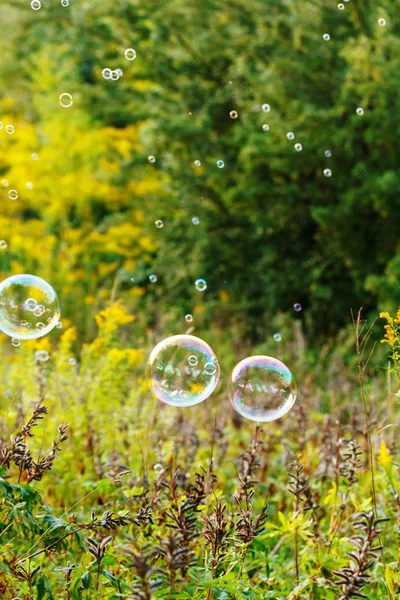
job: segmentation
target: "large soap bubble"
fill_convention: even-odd
[[[57,325],[60,315],[60,305],[58,297],[52,286],[42,279],[36,276],[27,274],[22,274],[9,277],[0,283],[0,330],[12,338],[23,339],[30,339],[42,337],[48,333]]]
[[[150,387],[159,400],[170,405],[184,407],[195,405],[203,401],[211,395],[215,389],[219,380],[220,370],[217,358],[211,347],[201,339],[190,335],[176,335],[162,341],[152,350],[147,367],[147,376]]]
[[[229,390],[232,404],[236,411],[244,417],[257,422],[266,422],[275,420],[286,414],[294,405],[296,398],[296,383],[293,375],[287,366],[277,359],[266,356],[254,356],[245,359],[236,365],[231,374],[229,381]]]

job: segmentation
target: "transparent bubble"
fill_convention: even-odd
[[[270,112],[271,108],[269,104],[263,104],[262,107],[263,112],[267,113]]]
[[[59,321],[56,325],[56,327],[57,329],[61,329],[63,326],[61,321]]]
[[[217,167],[221,169],[224,168],[225,164],[223,160],[218,160],[216,164],[217,164]]]
[[[295,303],[293,307],[296,312],[300,312],[302,309],[302,305],[299,303]]]
[[[70,357],[68,360],[68,364],[72,366],[75,366],[77,363],[76,359],[74,357]]]
[[[289,140],[293,140],[295,138],[295,134],[292,132],[288,132],[286,135],[287,139]]]
[[[6,133],[12,135],[10,134],[14,134],[15,130],[14,126],[9,124],[10,125],[6,125],[5,129]]]
[[[162,464],[158,463],[156,463],[157,464],[154,464],[153,468],[156,472],[160,472],[164,469],[163,468]]]
[[[1,186],[5,188],[7,188],[9,186],[9,182],[5,179],[2,179],[1,182]]]
[[[40,0],[32,0],[31,4],[31,8],[34,10],[39,10],[41,8],[41,4]]]
[[[244,417],[253,421],[262,422],[273,421],[285,415],[293,406],[296,400],[297,388],[294,376],[286,365],[277,359],[267,356],[253,356],[245,359],[236,365],[232,372],[228,382],[229,391],[232,404],[236,411]]]
[[[130,61],[135,60],[136,58],[136,52],[134,49],[130,48],[129,48],[125,50],[124,54],[126,59]]]
[[[158,282],[157,281],[157,276],[155,274],[151,274],[149,277],[149,281],[152,283]]]
[[[327,168],[323,171],[324,176],[328,178],[332,176],[332,173],[331,169]]]
[[[61,0],[61,4],[64,8],[65,7],[69,6],[69,0]]]
[[[268,124],[263,124],[262,127],[263,131],[269,131],[270,128]]]
[[[32,188],[33,190],[33,186],[32,182],[26,182],[26,188],[31,190]]]
[[[111,80],[114,80],[115,81],[119,79],[119,76],[117,71],[115,70],[111,72]]]
[[[118,77],[122,77],[123,76],[123,72],[122,69],[118,68],[114,71],[117,73]]]
[[[294,146],[295,150],[298,152],[302,151],[303,147],[302,148],[302,144],[298,143],[297,142]]]
[[[344,8],[344,4],[340,3],[339,5],[338,3],[338,9],[340,10],[344,10],[345,6]]]
[[[326,150],[325,149],[324,154],[326,158],[330,158],[332,156],[332,152],[330,150]]]
[[[364,113],[364,109],[360,107],[359,106],[356,110],[357,115],[362,116]]]
[[[237,116],[239,116],[237,111],[233,110],[229,112],[229,114],[232,119],[235,119],[239,117]]]
[[[33,310],[30,308],[27,309],[30,310],[31,310],[36,317],[38,317],[42,316],[45,312],[46,311],[45,306],[41,304],[37,304]],[[30,299],[28,301],[32,300],[34,299]],[[25,303],[25,307],[26,305],[28,303]]]
[[[16,200],[18,197],[18,192],[16,190],[12,189],[8,191],[8,196],[10,200]]]
[[[162,220],[156,220],[155,223],[156,227],[160,229],[163,228],[164,224]]]
[[[191,314],[187,314],[185,317],[186,322],[190,323],[193,322],[193,316]]]
[[[197,167],[200,167],[201,165],[201,161],[197,159],[197,160],[194,161],[194,165]]]
[[[38,154],[36,153],[32,153],[31,157],[33,161],[34,160],[38,160],[39,158]]]
[[[17,347],[19,347],[21,342],[20,343],[20,339],[16,338],[12,338],[11,340],[12,346]]]
[[[273,337],[275,342],[280,342],[282,339],[282,337],[280,333],[275,333]]]
[[[386,24],[386,20],[384,18],[380,18],[378,21],[379,26],[384,27]]]
[[[148,156],[148,161],[153,164],[154,162],[155,164],[156,160],[155,156],[151,155]]]
[[[7,242],[4,240],[0,240],[0,249],[6,249],[8,246]]]
[[[61,106],[65,108],[69,108],[73,104],[73,100],[71,94],[67,93],[62,93],[59,97],[59,102]]]
[[[192,222],[194,225],[198,225],[200,223],[200,219],[198,217],[194,217],[192,218]]]
[[[33,275],[25,274],[10,276],[0,283],[0,330],[11,337],[16,337],[20,339],[31,339],[40,337],[50,332],[57,324],[60,314],[60,305],[58,297],[53,288],[44,280]],[[43,323],[42,308],[40,308],[40,315],[35,314],[38,307],[43,307],[47,315],[46,324]]]
[[[102,74],[103,78],[107,80],[111,79],[111,75],[112,73],[111,69],[107,68],[105,68],[102,70]]]
[[[161,341],[153,350],[148,361],[147,372],[147,378],[152,391],[158,399],[169,405],[185,407],[200,403],[210,396],[216,388],[219,378],[220,371],[218,361],[211,347],[204,341],[196,337],[188,335],[176,335]]]
[[[328,33],[324,33],[326,34],[323,34],[323,38],[325,41],[329,41],[330,39],[330,35]]]
[[[45,362],[49,360],[49,352],[46,350],[40,350],[35,352],[35,360],[38,362]]]
[[[207,288],[207,284],[205,280],[203,279],[197,279],[195,283],[195,286],[197,290],[202,292],[206,290]]]

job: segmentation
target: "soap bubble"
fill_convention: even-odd
[[[195,286],[197,290],[202,292],[206,290],[207,288],[207,284],[205,280],[203,279],[197,279],[195,283]]]
[[[155,274],[151,274],[149,277],[149,281],[152,283],[158,282],[157,281],[157,276]]]
[[[16,338],[12,338],[11,341],[12,346],[17,347],[21,346],[20,345],[20,339]]]
[[[280,333],[275,333],[273,337],[275,342],[280,342],[282,339],[282,337]]]
[[[160,229],[163,228],[164,224],[162,220],[156,220],[155,223],[156,227]]]
[[[134,49],[130,48],[129,48],[125,50],[125,58],[130,61],[135,60],[136,58],[136,52]]]
[[[61,321],[60,321],[56,324],[56,328],[58,329],[62,329],[63,325]]]
[[[1,182],[1,186],[5,188],[6,188],[10,185],[9,184],[8,180],[4,179],[2,179]]]
[[[0,249],[6,249],[8,246],[7,242],[4,240],[0,240]]]
[[[49,352],[46,350],[40,350],[35,352],[35,360],[38,362],[45,362],[49,360]]]
[[[294,146],[295,150],[298,152],[302,151],[303,147],[302,148],[302,144],[298,143],[297,142]]]
[[[14,133],[15,131],[15,130],[14,126],[9,124],[10,125],[6,125],[5,129],[6,133],[10,135]]]
[[[32,0],[31,4],[31,8],[36,11],[37,9],[38,11],[41,7],[41,3],[40,0]]]
[[[378,21],[379,26],[383,27],[384,26],[386,25],[386,20],[384,18],[380,18]]]
[[[60,305],[58,297],[51,285],[37,276],[26,274],[21,274],[9,277],[0,283],[0,330],[11,337],[15,337],[19,339],[34,339],[47,334],[56,326],[60,315]]]
[[[328,33],[324,33],[326,34],[323,34],[323,38],[325,41],[329,41],[330,39],[330,35]]]
[[[330,150],[326,150],[325,149],[324,154],[326,158],[330,158],[332,156],[332,152]]]
[[[292,132],[288,132],[286,135],[287,139],[289,140],[293,140],[295,138],[295,134]]]
[[[194,161],[194,165],[197,167],[200,167],[201,165],[201,161],[197,159],[197,160]]]
[[[187,314],[185,317],[186,322],[190,323],[193,322],[193,316],[191,314]]]
[[[238,118],[238,112],[234,110],[231,110],[229,114],[232,119],[234,119]]]
[[[339,5],[338,3],[338,9],[340,10],[344,10],[345,6],[344,8],[344,4],[340,3]]]
[[[294,405],[296,398],[296,383],[293,375],[287,366],[277,359],[267,356],[255,356],[244,359],[236,365],[231,374],[228,384],[232,404],[236,411],[244,417],[253,421],[262,422],[273,421],[285,415]]]
[[[12,189],[8,191],[8,196],[10,200],[16,200],[18,197],[18,192],[16,190]]]
[[[69,6],[69,0],[61,0],[61,4],[64,8],[65,7]]]
[[[271,108],[269,104],[263,104],[262,107],[263,112],[267,113],[270,112]]]
[[[154,162],[155,164],[156,160],[155,156],[151,155],[148,156],[148,161],[153,164]]]
[[[72,366],[75,366],[77,363],[76,359],[74,357],[70,357],[68,360],[68,364]]]
[[[200,219],[198,217],[194,217],[192,218],[192,222],[194,225],[198,225],[200,223]]]
[[[59,97],[59,102],[61,106],[65,108],[69,108],[73,104],[73,100],[71,94],[67,93],[62,93]]]
[[[117,77],[121,77],[123,76],[123,72],[122,69],[118,68],[115,71],[115,73],[119,76]]]
[[[364,113],[364,109],[360,107],[359,106],[356,110],[357,115],[362,116]]]
[[[216,164],[217,164],[217,167],[221,169],[222,168],[224,168],[225,164],[223,160],[218,160]]]
[[[327,168],[323,171],[324,176],[328,178],[332,176],[332,173],[331,169]]]
[[[269,131],[270,128],[268,124],[263,124],[262,127],[263,131]]]
[[[33,190],[33,186],[32,182],[26,182],[26,188],[31,190],[32,188]]]
[[[202,340],[196,337],[188,335],[177,335],[168,338],[159,343],[152,351],[147,365],[147,378],[152,391],[158,399],[170,405],[185,407],[200,403],[210,396],[216,388],[219,378],[220,371],[217,358],[210,346]]]
[[[302,309],[302,305],[299,303],[295,303],[293,307],[296,312],[300,312]]]
[[[111,72],[111,80],[114,80],[115,81],[119,79],[119,76],[117,70],[115,70]]]
[[[112,73],[111,69],[107,68],[105,68],[102,70],[102,74],[103,78],[107,80],[111,79],[111,75]]]
[[[32,160],[36,160],[35,161],[39,159],[39,157],[37,153],[32,153],[31,156]]]

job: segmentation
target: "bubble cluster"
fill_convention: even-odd
[[[47,334],[56,326],[60,316],[60,305],[58,297],[52,286],[42,279],[36,276],[27,274],[22,274],[9,277],[0,283],[0,330],[11,337],[22,339],[34,339]]]
[[[330,35],[328,33],[324,33],[326,34],[323,34],[323,37],[324,41],[329,41],[330,39]]]
[[[126,59],[130,61],[135,60],[136,58],[136,52],[134,49],[130,48],[129,48],[125,50],[124,54]]]
[[[62,107],[67,108],[71,107],[73,103],[73,100],[71,94],[67,93],[62,93],[59,97],[59,102]]]
[[[207,288],[207,284],[205,280],[203,279],[197,279],[195,283],[195,286],[198,291],[202,292],[206,290]]]
[[[330,158],[332,156],[332,152],[330,150],[326,150],[324,151],[324,155],[326,158]]]
[[[31,4],[31,8],[36,11],[37,9],[38,11],[41,7],[41,3],[40,0],[32,0]]]
[[[149,277],[149,281],[152,283],[158,282],[157,281],[157,276],[155,274],[151,274]]]
[[[185,321],[189,323],[193,322],[193,316],[191,314],[187,314],[185,317]]]
[[[147,367],[147,379],[151,389],[155,396],[164,403],[174,406],[186,407],[195,405],[203,401],[213,393],[218,383],[220,370],[217,358],[211,347],[201,339],[190,335],[176,335],[162,341],[152,350]]]
[[[161,221],[160,219],[155,221],[155,226],[159,229],[163,228],[164,224],[162,220]]]
[[[273,337],[275,342],[280,342],[282,339],[282,337],[280,333],[275,333]]]
[[[229,115],[231,118],[232,119],[237,119],[238,117],[239,116],[237,111],[233,110],[231,111],[230,111]]]
[[[296,383],[293,375],[287,366],[277,359],[267,356],[253,356],[245,359],[236,365],[231,374],[228,384],[232,404],[236,411],[244,417],[257,422],[266,422],[273,421],[285,415],[295,404],[297,390]]]
[[[9,199],[14,201],[15,200],[18,198],[18,192],[14,189],[12,189],[8,191],[8,195]]]
[[[217,164],[217,167],[221,169],[224,168],[225,164],[223,160],[218,160],[216,164]]]
[[[111,80],[115,81],[119,79],[123,74],[123,71],[120,69],[112,70],[109,68],[104,68],[102,71],[102,77],[107,80]]]
[[[157,161],[156,160],[155,156],[151,155],[149,155],[148,158],[149,163],[153,164]]]
[[[263,124],[262,127],[263,131],[269,131],[270,128],[268,124]]]
[[[295,138],[295,134],[292,132],[288,132],[286,135],[287,139],[289,140],[293,140]]]
[[[5,128],[6,133],[10,135],[13,134],[14,134],[15,130],[14,126],[10,124],[7,124]]]
[[[296,312],[300,312],[302,309],[302,305],[299,303],[295,303],[293,307],[295,311]]]
[[[269,104],[263,104],[262,106],[262,110],[265,114],[266,113],[270,112],[271,108]]]
[[[332,176],[332,172],[331,169],[327,168],[323,170],[323,172],[324,176],[328,178]]]
[[[302,144],[298,143],[297,142],[294,146],[295,150],[298,152],[302,151],[303,149],[303,148]]]
[[[362,107],[358,107],[356,110],[357,115],[362,116],[364,113],[364,109]]]
[[[192,218],[192,222],[194,225],[198,225],[200,223],[200,219],[198,217],[194,217]]]

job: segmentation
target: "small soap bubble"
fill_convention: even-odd
[[[13,134],[14,134],[15,130],[14,126],[10,124],[7,124],[5,128],[6,133],[10,135]]]
[[[0,249],[6,249],[8,246],[7,242],[4,240],[0,240]]]
[[[136,52],[134,49],[130,48],[129,48],[125,50],[125,58],[130,61],[135,60],[136,58]]]
[[[288,132],[286,135],[287,139],[289,140],[293,140],[295,138],[295,134],[292,132]]]
[[[193,316],[191,314],[187,314],[185,317],[186,322],[190,323],[193,322]]]
[[[107,68],[104,68],[102,71],[102,77],[107,80],[111,79],[111,75],[112,73],[111,69]]]
[[[147,379],[152,391],[158,399],[167,404],[174,406],[186,407],[195,405],[203,401],[213,393],[218,383],[220,370],[216,355],[208,344],[199,338],[188,335],[176,335],[162,341],[152,350],[147,367]]]
[[[32,188],[33,190],[33,186],[32,182],[26,182],[26,188],[31,190]]]
[[[293,374],[285,364],[274,358],[267,356],[254,356],[245,359],[238,363],[232,372],[228,382],[229,391],[232,404],[235,410],[244,417],[250,420],[258,422],[268,422],[273,421],[285,415],[293,406],[296,400],[297,388]]]
[[[332,156],[332,152],[330,150],[326,150],[325,149],[324,154],[326,158],[330,158]]]
[[[151,155],[149,155],[148,158],[149,163],[153,164],[154,162],[155,164],[156,160],[155,156]]]
[[[268,124],[263,124],[262,127],[263,131],[269,131],[270,128]]]
[[[123,76],[123,72],[122,69],[118,68],[115,71],[118,76],[118,77],[122,77]]]
[[[198,225],[200,223],[200,219],[198,217],[194,217],[192,218],[192,222],[194,225]]]
[[[73,100],[71,94],[67,93],[62,93],[59,97],[59,102],[62,107],[67,108],[71,107],[73,103]]]
[[[63,326],[61,321],[60,321],[56,324],[56,328],[58,329],[62,329]]]
[[[37,9],[38,11],[41,7],[41,3],[40,0],[32,0],[31,4],[31,8],[36,11]]]
[[[111,73],[111,80],[114,80],[115,81],[119,79],[119,76],[116,70],[113,70]]]
[[[21,346],[20,345],[20,339],[16,338],[12,338],[11,341],[12,346],[17,347]]]
[[[16,190],[12,189],[8,191],[8,196],[10,200],[16,200],[18,197],[18,192]]]
[[[32,339],[40,337],[50,332],[57,324],[60,314],[60,305],[58,297],[52,286],[42,279],[33,275],[23,274],[9,277],[0,283],[0,330],[11,337],[15,337],[19,339]],[[39,320],[46,311],[46,324]]]
[[[298,143],[297,142],[294,146],[295,150],[298,152],[302,151],[303,149],[302,144]]]
[[[201,161],[197,159],[197,160],[194,161],[194,165],[197,167],[200,167],[201,165]]]
[[[77,363],[76,359],[74,357],[70,357],[68,360],[68,364],[72,366],[75,366]]]
[[[324,176],[328,178],[332,176],[332,171],[329,169],[327,168],[323,170],[323,172]]]
[[[155,274],[151,274],[149,277],[149,281],[152,283],[158,282],[157,281],[157,276]]]
[[[4,179],[1,180],[1,185],[3,188],[7,188],[9,185],[9,184],[8,180]]]
[[[205,280],[203,279],[197,279],[195,283],[195,286],[198,291],[202,292],[206,290],[207,288],[207,284]]]
[[[221,169],[224,168],[225,164],[223,160],[218,160],[216,164],[217,164],[217,167]]]
[[[265,113],[269,113],[271,109],[270,105],[268,104],[263,104],[262,107],[263,112]]]
[[[231,110],[229,114],[231,118],[231,119],[235,119],[239,116],[237,111],[233,110],[232,111]]]
[[[379,26],[384,27],[386,24],[386,20],[384,18],[380,18],[378,21]]]
[[[345,6],[344,8],[344,4],[340,3],[338,5],[338,9],[340,10],[344,10]]]
[[[69,5],[69,0],[61,0],[61,5],[64,7],[68,7]]]
[[[302,305],[299,303],[295,303],[293,307],[295,311],[296,312],[300,312],[302,309]]]
[[[329,41],[330,39],[330,35],[328,33],[324,33],[326,34],[323,34],[323,38],[325,41]]]
[[[273,337],[275,342],[280,342],[282,339],[281,334],[279,333],[275,333]]]
[[[160,472],[164,469],[163,468],[162,464],[158,463],[156,463],[157,464],[154,464],[153,468],[156,472]]]
[[[32,153],[31,156],[32,160],[33,160],[37,161],[39,158],[38,154],[36,153]]]
[[[364,113],[364,109],[360,107],[359,106],[356,110],[357,115],[362,116]]]
[[[49,352],[46,350],[40,350],[35,352],[35,360],[38,362],[45,362],[49,360]]]
[[[155,222],[155,226],[159,229],[163,228],[164,224],[162,220],[156,220]]]

